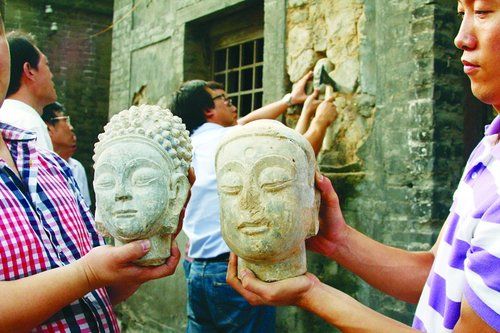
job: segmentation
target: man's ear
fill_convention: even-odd
[[[35,71],[33,67],[28,63],[30,62],[25,62],[23,65],[23,76],[28,80],[34,80],[35,75]]]
[[[51,136],[51,139],[54,133],[54,125],[47,123],[45,123],[47,127],[50,138]]]
[[[204,115],[206,119],[207,120],[211,119],[214,115],[215,110],[213,109],[215,108],[208,108],[203,111],[204,113]]]

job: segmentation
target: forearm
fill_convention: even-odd
[[[311,119],[313,115],[303,110],[296,125],[295,130],[299,133],[303,135],[306,133],[310,125],[311,121]]]
[[[329,125],[330,124],[313,119],[310,126],[307,130],[303,135],[310,143],[314,150],[316,156],[318,155],[321,149],[324,137],[325,137],[326,131]]]
[[[26,332],[39,325],[49,318],[65,306],[88,293],[91,289],[84,271],[79,264],[74,263],[70,265],[54,269],[13,281],[4,281],[0,282],[0,293],[1,297],[0,302],[0,332]]]
[[[329,323],[335,326],[345,333],[353,332],[357,333],[380,332],[416,332],[413,329],[390,318],[384,316],[365,306],[346,294],[322,283],[318,283],[301,299],[298,305],[302,308],[319,316]]]
[[[237,120],[239,125],[243,125],[252,121],[263,119],[275,119],[280,115],[287,110],[288,106],[285,101],[280,100],[273,103],[264,106]]]
[[[352,228],[347,227],[345,236],[341,242],[336,245],[335,250],[329,257],[357,275],[374,287],[401,300],[412,303],[417,303],[428,275],[434,259],[434,255],[430,252],[412,252],[388,246],[373,240]]]

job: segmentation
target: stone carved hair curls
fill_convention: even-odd
[[[174,170],[183,174],[187,175],[192,156],[191,152],[192,148],[189,137],[189,133],[179,117],[175,116],[167,109],[163,109],[159,106],[153,105],[141,105],[140,107],[134,106],[127,110],[124,110],[112,117],[109,122],[104,128],[104,132],[98,135],[98,141],[95,145],[93,159],[95,163],[107,146],[119,139],[130,137],[134,137],[142,139],[157,147],[169,157],[174,166]]]

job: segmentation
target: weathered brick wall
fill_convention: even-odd
[[[343,95],[353,102],[332,127],[319,157],[320,166],[334,181],[348,223],[381,242],[409,250],[427,250],[433,244],[451,203],[451,196],[464,164],[462,132],[463,127],[462,102],[463,90],[458,53],[453,46],[453,37],[458,27],[453,1],[349,1],[295,0],[288,2],[288,45],[287,68],[292,80],[296,80],[314,65],[319,58],[327,56],[337,68],[330,74],[341,83],[352,89],[344,89]],[[367,305],[393,318],[411,323],[414,307],[384,295],[336,265],[311,254],[309,268],[326,282],[347,292]],[[304,330],[318,331],[329,328],[323,321],[294,309]],[[293,124],[299,114],[292,114],[287,117],[288,124]]]
[[[330,131],[319,160],[322,170],[333,179],[340,196],[344,214],[349,223],[363,232],[387,244],[413,250],[428,249],[435,239],[444,219],[464,162],[462,138],[463,118],[460,107],[463,90],[458,55],[452,44],[454,34],[458,27],[454,13],[455,1],[405,0],[376,1],[318,0],[264,0],[265,72],[264,82],[265,100],[269,102],[282,96],[287,85],[285,71],[294,82],[320,58],[327,57],[337,66],[332,75],[342,86],[344,96],[349,106]],[[148,9],[128,15],[134,4],[141,5],[140,0],[115,0],[115,20],[120,20],[113,30],[113,56],[111,74],[110,115],[128,107],[137,91],[142,101],[157,102],[163,92],[167,97],[183,80],[208,73],[202,58],[204,50],[197,42],[193,27],[203,27],[204,20],[214,20],[244,2],[237,0],[217,0],[149,1],[149,21],[143,18]],[[157,332],[183,331],[185,323],[185,287],[181,268],[175,277],[147,284],[121,308],[126,332],[146,331]],[[414,307],[381,294],[350,273],[314,254],[309,254],[309,269],[327,283],[344,291],[368,305],[396,319],[410,323]],[[294,307],[279,308],[277,326],[279,332],[319,332],[333,330],[324,321]],[[170,44],[161,55],[142,56],[150,49],[162,49],[163,42]],[[290,113],[285,121],[292,126],[298,115]],[[158,75],[146,77],[139,72],[150,73],[152,67]]]
[[[78,149],[74,157],[80,161],[85,166],[90,184],[90,189],[93,172],[92,163],[93,145],[108,117],[109,85],[109,74],[111,51],[111,31],[106,32],[97,36],[91,37],[106,28],[112,22],[112,0],[100,1],[78,1],[64,0],[52,1],[30,0],[6,1],[6,14],[5,21],[7,30],[20,29],[34,34],[39,47],[48,57],[53,74],[59,101],[65,105],[70,116],[78,139]],[[49,3],[54,13],[45,13],[45,7]],[[54,32],[50,30],[53,21],[57,23],[58,30]]]

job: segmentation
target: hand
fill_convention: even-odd
[[[319,89],[314,89],[313,93],[307,97],[304,103],[302,110],[301,115],[303,114],[311,118],[314,114],[319,105],[320,105],[321,101],[318,100],[319,93]]]
[[[291,101],[292,105],[301,104],[306,100],[307,96],[305,89],[307,82],[311,79],[313,75],[312,71],[309,71],[307,74],[294,84],[294,85],[291,92]]]
[[[183,207],[180,212],[178,220],[177,228],[172,237],[174,240],[181,231],[183,226],[183,222],[186,208],[191,196],[191,189],[193,185],[196,180],[196,177],[195,172],[193,167],[188,168],[188,177],[189,185],[190,185],[187,197]]]
[[[318,172],[316,172],[316,186],[321,194],[321,202],[319,218],[320,224],[319,231],[317,235],[306,240],[306,245],[308,249],[323,255],[329,257],[334,253],[338,245],[341,244],[343,239],[347,234],[348,229],[341,211],[338,197],[329,179]]]
[[[144,256],[150,250],[150,242],[147,240],[142,240],[129,243],[120,247],[106,246],[101,246],[94,248],[83,257],[76,262],[84,273],[90,288],[94,289],[107,286],[114,288],[127,290],[131,295],[141,284],[152,279],[156,279],[174,274],[181,255],[179,250],[175,241],[172,241],[171,252],[171,256],[166,260],[165,264],[154,267],[141,267],[132,262]]]
[[[336,107],[333,103],[335,96],[336,95],[332,95],[332,96],[320,103],[317,107],[316,114],[313,120],[314,122],[318,122],[325,125],[327,127],[331,125],[334,122],[338,115]]]
[[[252,305],[272,305],[276,306],[285,305],[300,305],[314,286],[320,283],[318,279],[310,273],[300,276],[275,282],[267,283],[257,279],[251,271],[247,270],[243,272],[241,282],[237,276],[237,256],[231,252],[226,279],[227,283],[240,294]]]

